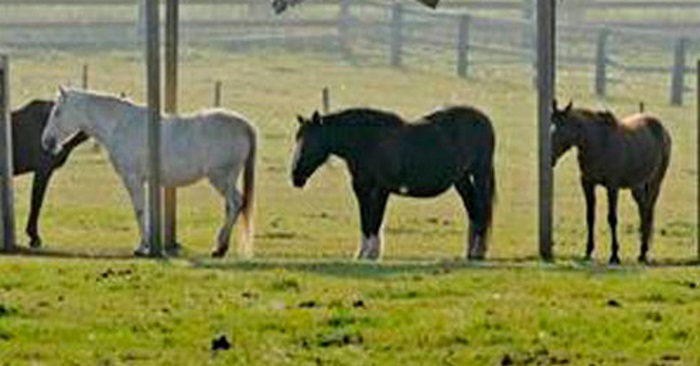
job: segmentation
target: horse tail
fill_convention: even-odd
[[[253,253],[254,231],[254,209],[255,187],[256,154],[257,152],[257,135],[254,129],[250,128],[248,131],[250,148],[245,163],[243,178],[243,191],[241,211],[243,227],[242,234],[242,254],[246,257],[251,257]]]

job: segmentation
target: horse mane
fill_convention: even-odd
[[[579,109],[575,111],[581,116],[583,121],[601,124],[606,126],[615,127],[620,124],[617,118],[610,110],[595,111],[586,109]]]
[[[377,109],[369,108],[350,108],[323,116],[324,125],[326,123],[333,125],[351,125],[359,127],[366,126],[374,126],[397,127],[407,123],[401,117],[394,113]]]

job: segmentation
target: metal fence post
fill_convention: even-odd
[[[469,45],[469,26],[470,18],[468,14],[464,14],[459,17],[458,30],[457,53],[457,72],[458,76],[464,78],[468,76],[469,72],[469,61],[468,57]]]
[[[146,0],[146,12],[147,27],[146,39],[147,85],[148,107],[147,134],[149,170],[148,189],[148,201],[149,215],[148,226],[150,255],[154,257],[162,257],[162,242],[161,229],[162,217],[160,175],[160,135],[161,113],[160,59],[159,14],[159,0]]]
[[[686,52],[688,40],[684,37],[680,37],[676,42],[674,50],[674,61],[672,70],[671,81],[670,100],[672,105],[679,106],[683,104],[684,82],[686,56]]]
[[[401,3],[393,3],[391,10],[391,22],[390,65],[393,67],[400,67],[402,64],[402,56],[403,36],[402,32],[403,22],[403,11]]]
[[[697,118],[696,131],[696,171],[700,172],[700,97],[700,59],[698,59],[696,67],[696,107]],[[696,187],[697,197],[696,209],[697,211],[696,234],[697,258],[700,262],[700,175],[697,175]]]
[[[0,212],[1,218],[0,223],[2,246],[2,251],[9,252],[16,250],[14,210],[12,150],[12,129],[10,105],[10,91],[9,84],[10,72],[9,57],[5,55],[0,54]]]
[[[178,105],[178,54],[179,32],[178,26],[179,18],[179,0],[166,0],[165,71],[165,112],[169,114],[177,113]],[[170,254],[176,254],[179,249],[177,241],[177,192],[175,187],[165,187],[164,192],[164,242],[166,251]]]
[[[539,125],[538,130],[539,154],[539,252],[542,259],[553,260],[552,242],[553,210],[553,173],[551,163],[551,138],[550,134],[551,116],[551,108],[555,93],[555,30],[556,26],[555,15],[555,0],[538,0],[537,20],[538,28],[538,109]]]

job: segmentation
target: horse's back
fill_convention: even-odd
[[[466,150],[477,150],[481,153],[487,152],[490,157],[495,146],[495,134],[491,120],[487,115],[478,109],[470,106],[451,106],[439,109],[424,117],[427,122],[434,125],[449,138],[462,154],[466,153]]]
[[[39,163],[43,150],[41,146],[41,135],[46,124],[54,104],[52,101],[35,99],[11,113],[13,145],[13,159],[14,175],[22,174],[36,169]]]
[[[254,126],[247,121],[243,116],[232,112],[221,110],[211,110],[188,116],[170,116],[163,127],[163,151],[166,156],[178,156],[180,159],[164,159],[164,168],[165,180],[172,181],[175,186],[186,181],[193,181],[203,174],[207,174],[219,170],[225,170],[235,167],[240,167],[252,152],[256,145],[256,132]]]

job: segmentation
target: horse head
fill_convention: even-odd
[[[78,123],[79,119],[76,115],[75,111],[73,91],[60,86],[58,98],[51,112],[47,123],[42,134],[42,147],[53,154],[59,154],[67,141],[80,132]]]
[[[579,125],[576,120],[573,111],[573,103],[571,100],[565,108],[559,110],[557,100],[554,100],[551,118],[550,134],[551,138],[552,159],[551,163],[554,167],[559,158],[574,145],[575,145],[579,137]]]
[[[296,146],[292,164],[292,181],[295,187],[301,188],[315,171],[320,166],[327,160],[330,154],[330,150],[323,134],[323,123],[321,115],[315,111],[311,118],[307,119],[301,116],[297,117],[299,125],[296,135]]]

